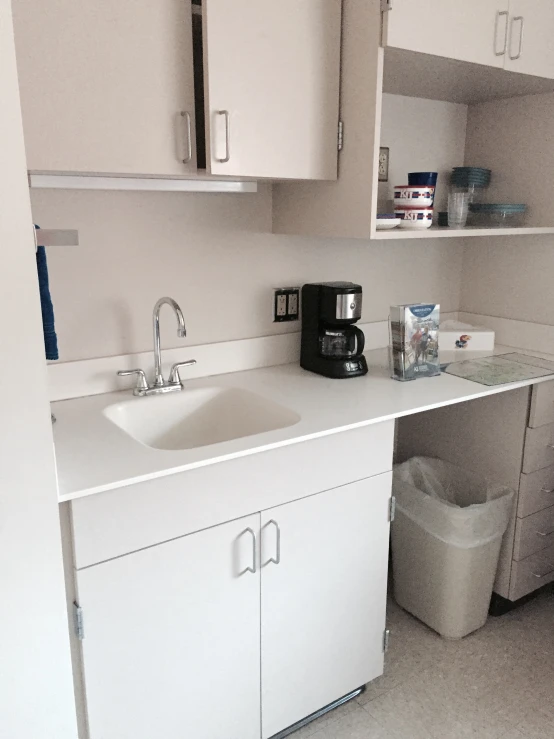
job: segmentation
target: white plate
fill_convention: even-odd
[[[399,218],[389,219],[377,219],[376,226],[376,230],[390,230],[396,227],[401,223],[401,219]]]

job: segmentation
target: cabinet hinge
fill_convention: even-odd
[[[73,612],[74,628],[75,634],[79,640],[84,640],[84,629],[82,608],[75,602],[73,605]]]
[[[381,10],[382,12],[386,12],[392,10],[392,0],[381,0]]]
[[[390,639],[390,631],[389,629],[385,629],[383,636],[383,652],[387,652],[389,647]]]
[[[396,499],[393,495],[390,499],[389,504],[389,522],[393,522],[395,518],[396,506]]]
[[[344,142],[344,132],[343,121],[339,120],[338,125],[338,152],[342,151]]]

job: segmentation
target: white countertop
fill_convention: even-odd
[[[294,425],[277,430],[194,449],[171,451],[152,449],[134,440],[101,413],[107,406],[133,397],[129,391],[91,396],[56,402],[51,407],[58,421],[53,426],[61,502],[287,445],[505,391],[551,379],[552,376],[499,386],[488,387],[446,374],[404,383],[392,380],[386,368],[387,350],[377,350],[366,354],[369,366],[369,375],[344,381],[328,379],[303,370],[296,363],[204,378],[187,383],[187,387],[236,387],[246,389],[268,398],[296,412],[301,420]],[[490,356],[491,352],[468,353],[462,359]],[[515,350],[507,347],[495,347],[495,354]]]

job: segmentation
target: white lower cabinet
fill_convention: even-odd
[[[184,739],[265,739],[382,674],[389,529],[389,508],[392,474],[385,473],[85,568],[76,572],[77,597],[83,618],[82,662],[90,739]]]
[[[262,590],[262,738],[267,738],[382,674],[383,670],[383,638],[385,626],[389,528],[389,506],[392,476],[387,473],[262,512],[261,578]]]
[[[84,638],[82,642],[84,677],[90,739],[260,739],[260,607],[259,576],[247,570],[253,563],[253,532],[258,530],[260,518],[258,514],[78,571],[77,578],[79,604],[83,612]]]

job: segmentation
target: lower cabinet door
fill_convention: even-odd
[[[386,473],[263,512],[261,524],[262,648],[262,738],[266,739],[383,673],[383,638],[385,626],[389,533],[389,502],[391,495],[392,473]]]
[[[84,637],[82,644],[85,687],[90,739],[260,739],[260,580],[256,551],[256,535],[259,530],[260,515],[251,516],[85,569],[77,573],[78,596],[83,615]]]

